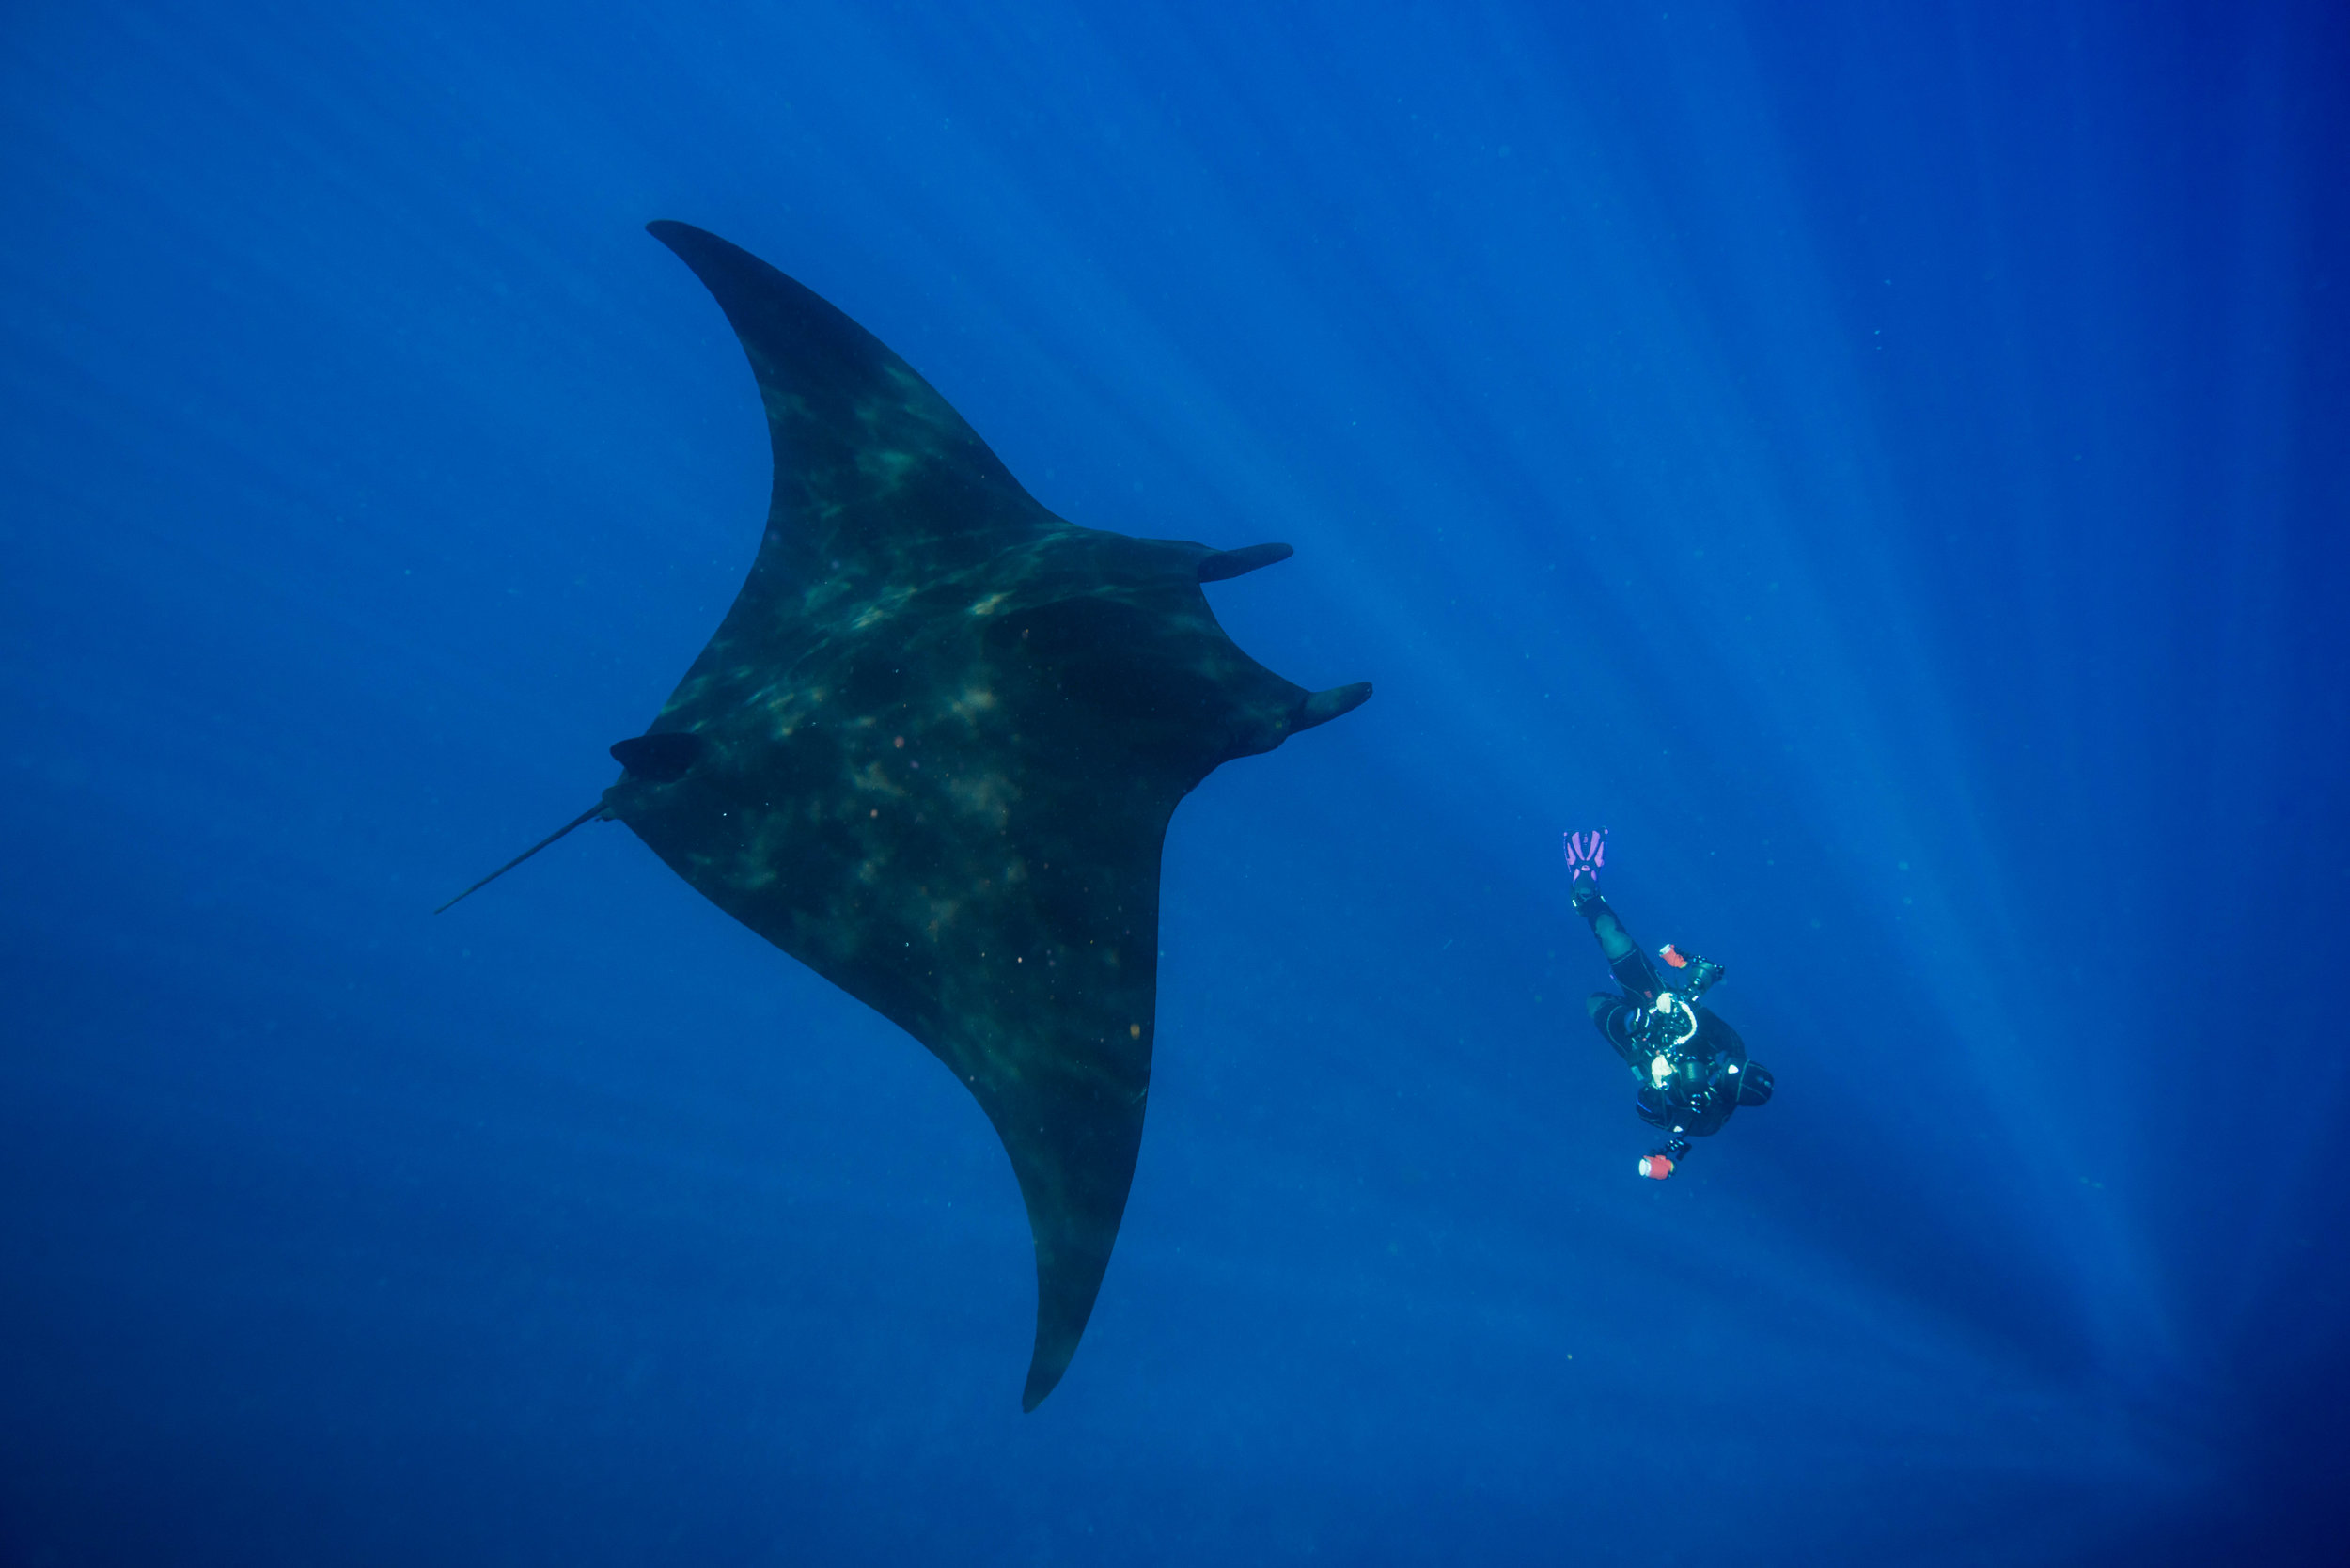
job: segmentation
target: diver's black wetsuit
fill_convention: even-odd
[[[1749,1065],[1743,1042],[1728,1024],[1700,1004],[1692,1009],[1700,1026],[1693,1039],[1673,1047],[1669,1058],[1676,1066],[1660,1085],[1651,1068],[1660,1049],[1640,1036],[1639,1025],[1661,993],[1668,988],[1592,883],[1577,883],[1574,907],[1590,923],[1623,995],[1594,994],[1586,1004],[1592,1021],[1639,1083],[1635,1108],[1643,1121],[1672,1137],[1671,1152],[1678,1155],[1688,1138],[1717,1133],[1739,1105],[1766,1103],[1772,1081],[1766,1069]]]

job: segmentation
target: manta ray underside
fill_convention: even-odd
[[[895,353],[819,296],[736,246],[683,223],[649,226],[706,284],[742,340],[769,417],[776,474],[766,533],[739,598],[645,734],[611,747],[625,773],[572,827],[599,818],[622,821],[688,883],[743,923],[911,1033],[966,1085],[1000,1135],[1024,1197],[1036,1247],[1039,1318],[1023,1405],[1031,1410],[1060,1380],[1087,1324],[1115,1242],[1139,1148],[1152,1050],[1160,859],[1174,807],[1222,762],[1268,749],[1365,701],[1368,682],[1311,694],[1254,663],[1220,629],[1198,585],[1285,559],[1286,544],[1230,551],[1077,527],[1040,506],[955,411]]]

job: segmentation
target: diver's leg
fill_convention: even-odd
[[[1590,926],[1617,980],[1630,996],[1644,1004],[1653,1001],[1663,988],[1654,971],[1599,891],[1598,875],[1604,866],[1606,832],[1604,828],[1589,834],[1571,833],[1565,836],[1565,857],[1572,880],[1571,903]]]
[[[1652,1001],[1664,988],[1652,964],[1593,885],[1579,884],[1577,887],[1589,889],[1574,905],[1590,926],[1616,980],[1629,995],[1643,1002]]]
[[[1633,1006],[1623,996],[1608,993],[1596,993],[1587,999],[1587,1010],[1594,1026],[1627,1066],[1637,1066],[1645,1053],[1632,1038],[1626,1024]]]

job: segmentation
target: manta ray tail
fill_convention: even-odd
[[[598,804],[474,884],[434,910],[436,915],[445,911],[576,829],[603,814],[605,805],[600,800]]]

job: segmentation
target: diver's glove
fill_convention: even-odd
[[[1598,896],[1597,873],[1603,866],[1607,830],[1603,828],[1586,834],[1569,833],[1564,836],[1564,855],[1573,882],[1571,900],[1578,907],[1588,900]]]

